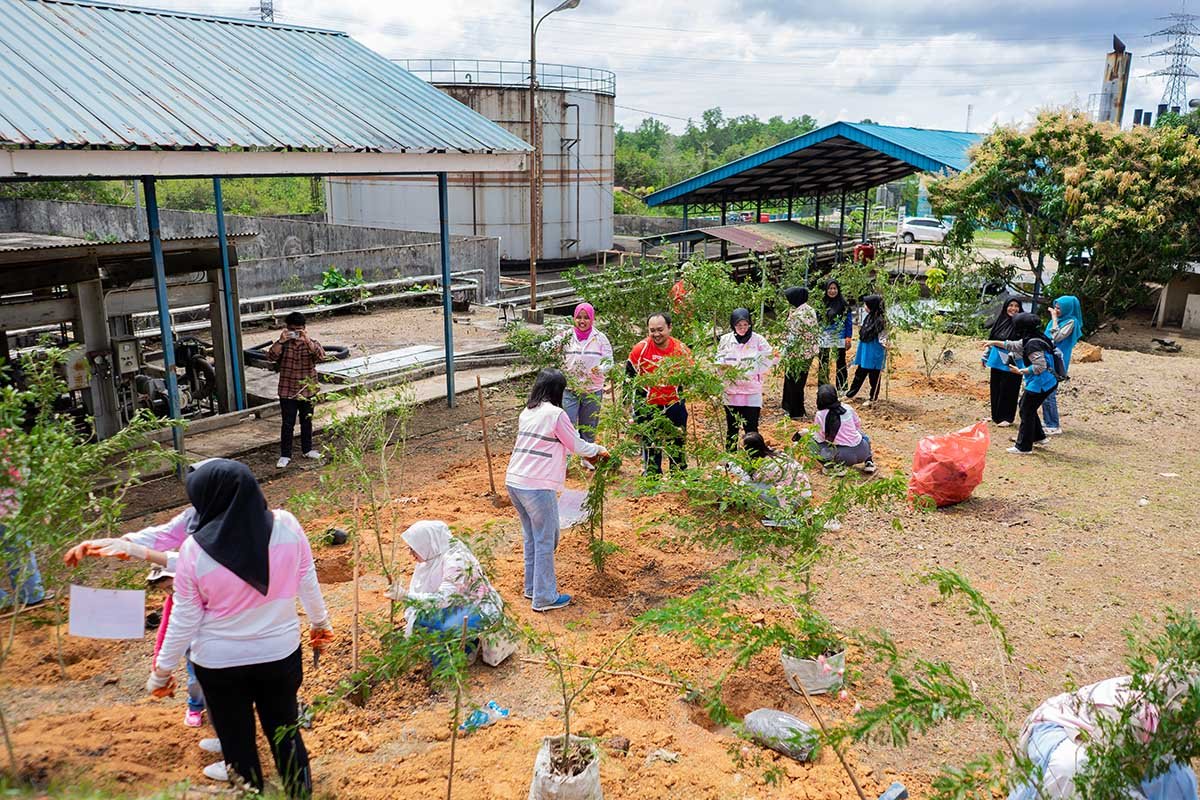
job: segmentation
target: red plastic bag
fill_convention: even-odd
[[[965,501],[982,481],[984,472],[987,452],[990,445],[990,432],[986,420],[953,433],[925,437],[918,442],[914,456],[908,494],[911,502],[919,496],[931,498],[939,508]]]

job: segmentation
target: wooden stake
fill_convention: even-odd
[[[360,610],[359,593],[359,539],[356,531],[353,549],[353,569],[352,573],[353,587],[353,607],[352,648],[352,672],[357,673],[359,666],[359,614]]]
[[[477,391],[480,410],[480,417],[484,448],[488,467],[488,473],[490,490],[490,494],[494,497],[496,496],[496,489],[494,480],[492,458],[490,448],[486,418],[485,408],[480,376],[476,374]]]
[[[451,735],[450,758],[447,780],[447,791],[446,796],[447,800],[451,800],[453,774],[455,759],[458,722],[461,705],[462,684],[460,680],[456,680],[456,688],[454,714],[451,724]],[[462,621],[460,647],[465,654],[465,644],[468,628],[468,618],[464,617]]]
[[[857,780],[855,775],[838,746],[831,743],[831,746],[852,783],[860,799],[860,800],[868,800]],[[828,737],[828,732],[807,691],[801,680],[795,681],[800,688],[808,707],[819,725],[823,736]]]

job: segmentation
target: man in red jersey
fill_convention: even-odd
[[[634,399],[634,419],[641,424],[663,416],[673,424],[675,431],[666,436],[666,440],[643,438],[644,475],[662,474],[662,456],[665,449],[673,470],[686,468],[684,449],[688,413],[684,400],[679,394],[677,386],[665,383],[649,385],[644,396],[640,394]],[[630,376],[654,374],[663,359],[691,357],[690,350],[681,342],[671,336],[671,315],[667,312],[657,312],[650,315],[647,321],[648,336],[633,347],[626,365],[626,371]]]

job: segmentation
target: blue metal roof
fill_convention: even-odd
[[[436,153],[524,153],[531,149],[524,141],[340,32],[77,0],[0,0],[0,147],[83,147],[224,150],[295,150],[327,152]]]
[[[920,171],[930,172],[963,171],[968,165],[967,150],[983,138],[980,134],[856,123],[837,122],[775,145],[651,194],[645,200],[651,206],[783,198],[789,196],[809,196],[839,191],[863,190]]]

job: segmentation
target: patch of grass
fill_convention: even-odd
[[[976,245],[1007,248],[1012,246],[1012,233],[1002,230],[975,230],[972,241]]]

